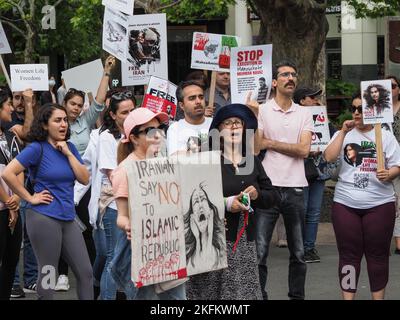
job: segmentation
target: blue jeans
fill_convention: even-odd
[[[321,207],[324,193],[325,181],[317,180],[308,185],[310,186],[305,188],[304,189],[305,219],[304,249],[306,251],[314,249],[316,240],[321,211]]]
[[[96,251],[96,255],[93,267],[94,285],[100,288],[100,283],[102,274],[106,263],[107,255],[106,239],[105,230],[100,225],[100,213],[98,216],[98,221],[96,222],[97,228],[92,231]]]
[[[155,291],[155,285],[146,286],[139,288],[137,295],[135,299],[136,300],[186,300],[186,284],[184,283],[180,285],[167,291],[160,293],[157,294]]]
[[[100,286],[100,300],[116,300],[116,295],[117,287],[111,275],[109,270],[109,266],[114,256],[118,235],[124,232],[118,228],[116,223],[117,217],[117,210],[107,207],[107,208],[102,220],[104,227],[105,236],[106,242],[106,261],[103,272],[101,277]]]
[[[21,199],[20,208],[20,215],[23,231],[23,271],[24,287],[27,287],[37,282],[38,273],[38,268],[36,258],[34,254],[32,246],[26,231],[25,222],[25,214],[27,202]],[[19,266],[19,262],[18,262],[15,274],[14,281],[14,286],[19,286],[20,284]]]
[[[268,272],[267,263],[267,259],[269,252],[269,246],[277,219],[282,214],[286,230],[288,246],[290,252],[289,265],[289,291],[288,296],[292,299],[304,299],[305,295],[305,290],[306,264],[304,260],[303,231],[304,233],[304,207],[303,192],[302,188],[291,188],[277,187],[277,190],[280,195],[280,200],[276,206],[267,210],[257,210],[257,231],[256,244],[260,282],[263,296],[264,299],[268,299],[267,288],[267,278]]]

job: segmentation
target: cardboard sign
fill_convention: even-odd
[[[115,11],[105,6],[104,18],[103,23],[103,49],[117,58],[123,62],[125,62],[127,57],[127,51],[128,35],[127,31],[128,19],[129,17],[125,15],[118,11]]]
[[[133,15],[134,7],[134,0],[102,0],[102,4],[110,9],[119,11],[129,15]]]
[[[251,94],[250,99],[256,101],[260,104],[265,103],[269,96],[271,90],[272,80],[272,45],[262,45],[260,46],[256,46],[232,48],[231,65],[231,88],[232,102],[245,104],[247,96]]]
[[[12,91],[23,91],[30,88],[34,91],[49,91],[48,68],[47,64],[17,64],[15,65],[10,65],[10,75],[11,79]]]
[[[391,80],[374,80],[372,81],[365,81],[361,82],[362,103],[363,117],[364,124],[390,123],[393,122],[393,107],[391,85]]]
[[[122,86],[141,85],[146,84],[150,81],[150,76],[156,76],[163,79],[168,79],[167,37],[166,18],[166,14],[155,14],[147,15],[136,15],[129,18],[128,33],[129,40],[127,50],[127,63],[121,63]]]
[[[235,36],[196,32],[193,35],[192,53],[191,60],[191,68],[196,69],[209,70],[213,71],[228,72],[230,71],[231,55],[231,49],[240,46],[240,38]]]
[[[221,172],[219,160],[220,156],[218,152],[209,153],[205,152],[191,157],[213,157],[213,164],[181,164],[174,158],[156,158],[139,161],[133,161],[124,163],[128,178],[128,184],[137,186],[137,188],[129,188],[129,202],[131,222],[132,248],[132,281],[139,287],[182,278],[198,273],[221,269],[227,266],[227,262],[224,218],[224,207]],[[214,234],[209,230],[218,230],[218,236]],[[190,171],[190,181],[186,178]]]
[[[311,151],[324,151],[329,143],[330,139],[329,124],[326,106],[313,106],[306,108],[310,108],[312,114],[314,127],[314,131],[312,136]]]
[[[176,92],[177,86],[171,82],[157,77],[152,76],[148,84],[146,93],[143,101],[142,106],[151,110],[156,113],[160,112],[164,112],[168,114],[170,118],[170,121],[174,120],[176,113],[177,109],[177,105]]]
[[[67,89],[73,88],[87,92],[85,93],[91,92],[93,95],[95,97],[102,78],[104,69],[100,58],[96,60],[64,71],[63,70],[62,75]]]
[[[7,54],[12,52],[7,39],[5,32],[1,23],[0,21],[0,54]]]

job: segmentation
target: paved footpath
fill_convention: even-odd
[[[321,223],[318,234],[317,247],[321,257],[321,263],[307,264],[306,293],[306,299],[311,300],[330,300],[341,299],[337,273],[338,261],[338,254],[331,223]],[[269,296],[271,300],[288,300],[287,293],[288,265],[289,253],[287,248],[277,248],[275,244],[271,244],[269,263]],[[400,299],[400,255],[391,254],[390,261],[390,276],[385,299],[396,300]],[[370,299],[369,285],[365,261],[364,258],[358,287],[357,300],[366,300]],[[75,291],[76,287],[74,278],[70,270],[71,289],[67,292],[63,293],[56,293],[55,299],[68,300],[72,300],[77,299]],[[35,294],[28,294],[24,300],[36,300]],[[392,252],[393,254],[394,247],[392,243]]]

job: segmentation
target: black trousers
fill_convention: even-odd
[[[14,229],[13,234],[8,226],[9,222],[9,209],[0,211],[0,300],[9,300],[14,279],[16,267],[17,265],[21,246],[22,236],[22,227],[21,218],[18,216],[17,222]]]
[[[92,266],[93,266],[95,260],[96,254],[95,246],[93,238],[93,229],[89,221],[89,217],[88,206],[90,201],[91,195],[91,188],[90,187],[77,206],[75,207],[77,215],[82,222],[83,222],[87,229],[83,233],[83,235],[86,246]],[[59,274],[68,275],[68,264],[60,257],[58,270]]]

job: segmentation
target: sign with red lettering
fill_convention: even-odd
[[[154,112],[164,112],[168,114],[170,118],[170,121],[173,121],[175,117],[177,109],[177,105],[176,92],[177,86],[171,82],[157,77],[152,76],[148,84],[146,93],[143,100],[142,107],[148,108]]]
[[[240,38],[235,36],[196,32],[193,35],[192,53],[191,62],[191,68],[198,69],[225,72],[229,72],[231,57],[231,49],[240,45]]]
[[[265,103],[269,96],[271,90],[272,78],[272,45],[259,45],[261,46],[256,46],[233,48],[231,54],[231,88],[232,102],[237,103],[245,103],[248,97],[252,100],[254,100],[261,104]]]
[[[326,148],[330,140],[329,123],[327,114],[327,110],[325,106],[313,106],[311,107],[307,107],[311,109],[312,117],[313,117],[314,131],[312,137],[311,147],[311,151],[324,151]]]
[[[175,158],[155,158],[138,161],[125,162],[124,166],[127,172],[129,186],[136,186],[129,189],[128,199],[130,210],[131,227],[132,265],[131,275],[133,283],[138,287],[184,278],[194,274],[216,270],[227,267],[227,261],[224,216],[224,200],[222,192],[222,181],[219,152],[203,152],[191,156],[183,163]]]

